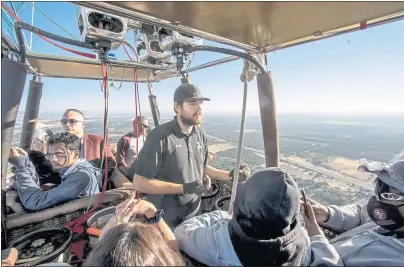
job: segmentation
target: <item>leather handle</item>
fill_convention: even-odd
[[[100,236],[102,232],[102,230],[92,227],[91,227],[86,230],[88,231],[86,231],[89,236],[96,237],[100,237]]]

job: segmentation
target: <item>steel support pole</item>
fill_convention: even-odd
[[[264,144],[266,167],[279,167],[280,162],[279,157],[279,142],[277,125],[276,108],[272,78],[271,72],[266,73],[257,75],[257,85],[259,100],[261,119]]]
[[[38,81],[34,75],[33,80],[30,80],[29,90],[23,122],[22,130],[20,140],[20,147],[26,150],[31,148],[31,146],[35,130],[37,120],[40,106],[40,102],[42,94],[43,84],[41,81],[41,76],[38,76]]]
[[[27,65],[6,59],[2,59],[2,67],[1,88],[2,92],[1,103],[1,121],[2,125],[1,130],[1,187],[1,195],[2,200],[1,207],[1,213],[2,227],[7,216],[5,199],[6,181],[8,169],[9,150],[12,142],[13,133],[20,104],[28,71]],[[4,239],[2,234],[2,243],[8,242]]]

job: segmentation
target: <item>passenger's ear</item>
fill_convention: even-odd
[[[80,155],[80,151],[76,150],[73,152],[73,157],[76,161],[78,159]]]
[[[82,122],[83,128],[86,126],[86,122]]]

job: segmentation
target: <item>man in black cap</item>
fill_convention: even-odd
[[[309,237],[298,219],[300,208],[299,191],[295,180],[286,173],[277,168],[269,168],[253,174],[239,189],[235,199],[232,218],[226,211],[216,211],[195,217],[182,223],[174,231],[180,249],[195,259],[209,266],[295,266],[308,265],[310,258],[306,256],[306,251],[309,246]]]
[[[133,185],[135,190],[148,194],[147,198],[159,209],[164,209],[164,219],[170,227],[174,228],[183,221],[198,214],[200,209],[201,195],[206,189],[202,181],[204,175],[216,180],[231,180],[234,172],[218,170],[207,165],[208,153],[207,137],[200,126],[203,116],[203,102],[211,99],[201,96],[198,86],[190,84],[183,84],[176,89],[174,96],[174,110],[176,115],[172,121],[158,126],[150,132],[139,155]],[[240,181],[245,180],[251,170],[246,166],[242,166],[239,171]]]

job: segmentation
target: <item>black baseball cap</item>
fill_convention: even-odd
[[[175,91],[174,96],[174,102],[191,102],[201,100],[206,101],[210,101],[210,99],[202,96],[199,89],[196,85],[190,84],[186,83],[188,84],[183,84],[178,87]]]

